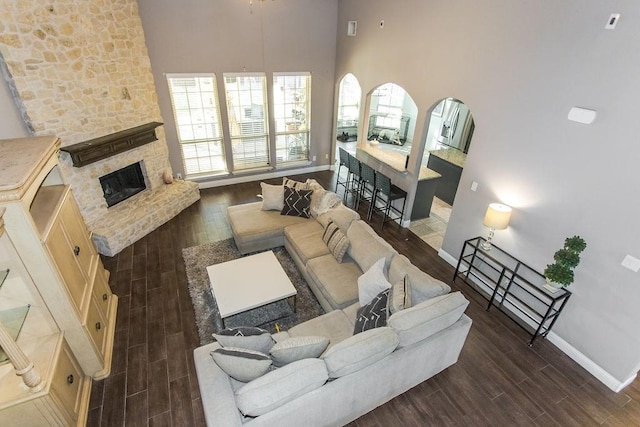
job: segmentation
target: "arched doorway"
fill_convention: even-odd
[[[348,142],[357,141],[358,135],[358,130],[361,96],[361,87],[356,77],[352,73],[347,73],[340,82],[339,89],[338,104],[336,122],[336,139],[341,142]]]
[[[435,249],[440,250],[454,202],[460,178],[475,129],[475,123],[470,109],[460,100],[453,98],[445,98],[436,104],[430,116],[422,162],[422,164],[442,175],[436,187],[436,193],[431,208],[430,217],[411,222],[410,230]]]

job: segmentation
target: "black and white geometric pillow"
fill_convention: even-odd
[[[359,308],[357,312],[356,321],[354,329],[354,335],[367,330],[388,325],[387,324],[387,316],[388,318],[387,306],[390,290],[391,289],[386,289],[375,296],[372,301],[364,306]]]
[[[297,190],[291,187],[285,186],[284,189],[284,206],[281,212],[282,215],[296,216],[308,218],[310,217],[310,213],[311,197],[313,193],[313,190]]]

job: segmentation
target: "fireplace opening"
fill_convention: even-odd
[[[145,181],[139,161],[133,164],[103,176],[99,178],[108,207],[110,207],[146,189]]]

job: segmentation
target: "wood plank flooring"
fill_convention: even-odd
[[[202,198],[175,218],[112,258],[103,257],[104,264],[111,273],[110,284],[119,301],[112,372],[108,379],[93,382],[88,426],[205,426],[192,354],[193,349],[199,345],[181,252],[182,248],[231,237],[226,217],[226,206],[260,200],[255,195],[260,192],[259,181],[200,191]],[[536,341],[533,348],[527,347],[528,335],[498,311],[485,311],[486,300],[462,283],[456,283],[452,288],[462,291],[471,302],[467,310],[474,323],[458,363],[350,424],[354,426],[469,426],[498,425],[623,426],[640,425],[640,381],[636,381],[620,393],[613,393],[546,340]],[[381,235],[420,268],[449,283],[454,269],[438,257],[435,251],[407,229],[402,229],[394,223],[387,223]],[[336,178],[332,171],[296,176],[300,181],[312,176],[327,188],[332,188]],[[379,230],[379,216],[372,225]]]

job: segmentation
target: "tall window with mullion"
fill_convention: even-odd
[[[273,111],[276,130],[276,156],[278,163],[294,162],[309,159],[310,108],[311,80],[310,73],[274,73],[273,90]]]
[[[176,125],[177,133],[182,152],[185,175],[191,177],[227,171],[222,138],[221,123],[217,90],[215,74],[167,74],[167,78]]]
[[[224,74],[229,122],[229,129],[232,147],[233,169],[239,170],[264,167],[269,165],[269,146],[267,112],[267,101],[266,78],[263,73]]]
[[[380,87],[376,93],[378,93],[379,97],[377,104],[376,126],[392,128],[400,128],[403,108],[405,91],[398,85],[391,83],[387,83]]]

